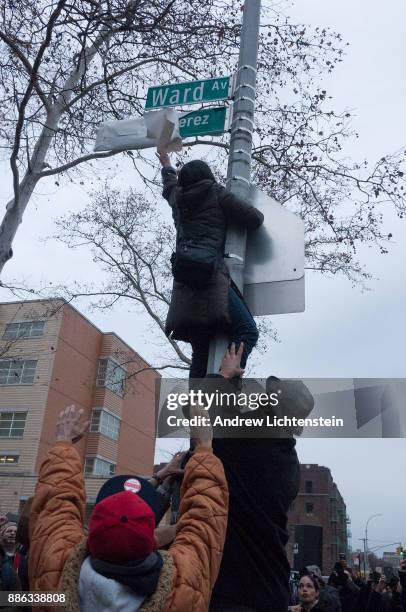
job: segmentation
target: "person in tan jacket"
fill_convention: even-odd
[[[228,515],[228,488],[221,462],[212,452],[212,428],[205,426],[191,428],[195,450],[185,469],[181,493],[180,518],[176,526],[176,538],[167,551],[155,549],[154,530],[155,526],[154,491],[150,483],[139,477],[117,476],[107,481],[100,491],[90,519],[88,538],[84,532],[85,489],[81,459],[72,444],[85,434],[89,423],[81,424],[82,411],[72,406],[61,412],[57,426],[57,441],[41,468],[32,506],[30,525],[29,583],[31,591],[57,591],[65,594],[68,602],[65,608],[72,612],[148,611],[161,612],[203,612],[208,610],[212,590],[218,574],[223,551]],[[241,354],[227,351],[220,373],[231,378],[239,368]],[[204,409],[191,407],[190,416],[208,417]]]

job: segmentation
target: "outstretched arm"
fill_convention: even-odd
[[[49,452],[47,458],[41,466],[32,504],[30,520],[30,540],[29,573],[30,588],[34,591],[53,591],[58,589],[58,585],[64,565],[74,546],[84,538],[83,525],[86,498],[82,462],[72,443],[79,440],[88,428],[89,422],[81,423],[82,410],[78,411],[74,406],[70,406],[60,413],[57,425],[57,442]]]
[[[161,164],[162,168],[163,190],[162,195],[170,204],[172,207],[171,199],[171,195],[173,190],[177,184],[177,175],[176,170],[172,167],[171,163],[170,158],[167,152],[157,150],[156,154]]]
[[[225,190],[224,187],[220,187],[219,202],[226,218],[228,222],[244,227],[248,230],[253,230],[257,229],[262,225],[264,218],[263,213],[257,209],[248,201],[241,198],[230,192]]]
[[[222,464],[212,451],[212,433],[211,426],[204,425],[202,419],[209,421],[208,413],[204,409],[191,406],[190,417],[194,417],[203,425],[191,428],[191,435],[196,445],[196,450],[186,466],[184,479],[181,491],[180,518],[177,524],[177,534],[174,542],[170,549],[176,568],[176,588],[173,593],[170,609],[178,609],[203,610],[208,608],[212,590],[218,574],[222,557],[228,517],[228,489]]]

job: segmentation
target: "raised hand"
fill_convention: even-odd
[[[204,446],[210,448],[212,447],[213,431],[208,412],[203,407],[196,405],[191,405],[189,414],[190,418],[196,417],[195,421],[197,424],[193,426],[190,426],[190,434],[192,446],[195,448],[199,446]]]
[[[71,405],[60,412],[56,426],[56,437],[57,441],[65,441],[75,443],[81,439],[88,428],[91,421],[81,422],[81,420],[83,413],[83,409],[78,410],[74,405]]]
[[[244,343],[242,341],[237,352],[236,350],[235,343],[232,343],[229,349],[227,349],[225,354],[222,360],[220,368],[220,374],[225,378],[229,379],[240,376],[244,375],[244,369],[241,368],[240,365],[244,347]]]
[[[167,465],[162,468],[156,475],[161,481],[170,476],[182,476],[185,470],[181,468],[182,461],[183,461],[188,451],[182,451],[184,452],[179,452],[174,455]]]
[[[384,575],[383,574],[380,578],[379,583],[377,584],[373,587],[374,591],[380,594],[381,594],[385,591],[386,587],[386,580]]]
[[[171,167],[171,163],[170,158],[167,152],[163,151],[157,150],[156,155],[158,158],[160,162],[163,167]]]

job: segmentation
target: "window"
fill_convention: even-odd
[[[120,419],[117,417],[104,410],[93,410],[92,415],[90,430],[92,432],[99,432],[117,441],[119,437],[120,423]]]
[[[99,362],[99,366],[97,378],[97,386],[102,386],[106,387],[121,397],[124,395],[126,373],[125,369],[116,364],[115,362],[110,359],[101,359]]]
[[[115,474],[116,465],[112,462],[96,457],[98,458],[86,458],[85,462],[84,471],[85,476],[101,476],[107,478],[109,478]]]
[[[305,493],[311,494],[312,492],[313,494],[313,481],[307,481],[309,480],[305,481]]]
[[[12,453],[8,452],[10,453],[0,453],[0,466],[10,465],[14,465],[18,464],[19,458],[19,454],[17,453]]]
[[[10,323],[6,325],[6,328],[2,338],[7,339],[12,339],[24,337],[38,337],[43,335],[43,331],[45,323],[44,321],[28,321],[26,322]]]
[[[313,515],[313,511],[314,507],[312,503],[306,503],[306,515]]]
[[[28,412],[0,412],[0,438],[19,438],[23,437],[27,413]]]
[[[31,384],[34,382],[37,360],[0,360],[0,385],[27,384]]]

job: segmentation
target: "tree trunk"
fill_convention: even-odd
[[[23,214],[34,190],[37,180],[32,176],[26,179],[20,188],[20,196],[19,203],[16,207],[14,204],[15,200],[13,199],[8,203],[6,211],[0,227],[0,275],[6,262],[11,258],[13,253],[12,248],[12,244],[19,225],[22,221]]]
[[[84,74],[88,66],[94,58],[103,42],[108,41],[111,37],[114,31],[106,29],[101,32],[96,40],[90,47],[86,49],[78,67],[74,69],[67,79],[56,101],[48,113],[46,122],[36,144],[26,173],[19,187],[19,202],[16,207],[14,198],[8,203],[6,213],[0,226],[0,276],[6,262],[13,256],[12,244],[19,225],[22,221],[23,215],[36,185],[40,178],[40,174],[44,167],[44,163],[53,137],[58,127],[60,118],[73,95],[74,89]]]
[[[37,183],[39,179],[40,172],[42,171],[47,153],[62,113],[54,110],[48,114],[47,122],[42,131],[35,146],[29,165],[29,168],[19,186],[19,200],[17,206],[14,198],[7,203],[6,213],[0,226],[0,275],[5,264],[13,255],[12,244],[17,231],[18,227],[22,221],[23,215]]]

